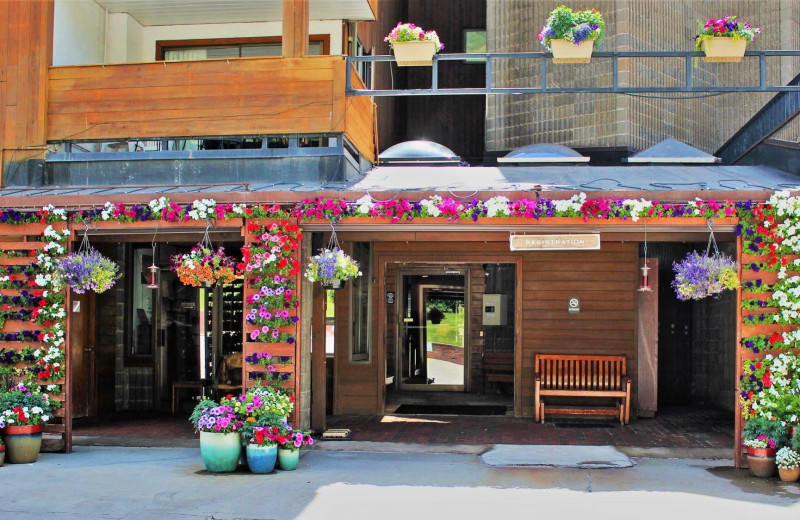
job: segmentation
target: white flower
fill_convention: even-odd
[[[508,198],[503,196],[497,196],[489,199],[484,203],[487,211],[487,217],[507,216],[510,215],[509,202],[510,202]]]
[[[365,195],[358,200],[354,203],[358,206],[357,211],[361,214],[368,215],[374,206],[374,201],[370,195]]]

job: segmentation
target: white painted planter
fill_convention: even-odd
[[[585,41],[576,46],[573,42],[561,39],[553,39],[549,42],[553,56],[553,63],[590,63],[594,45],[594,40]]]
[[[410,41],[408,42],[396,42],[392,44],[396,62],[398,66],[428,66],[432,65],[432,58],[438,49],[435,43],[430,41]]]
[[[701,47],[705,54],[704,62],[740,62],[742,59],[746,50],[747,42],[745,39],[736,39],[729,37],[714,37],[714,38],[702,40]]]

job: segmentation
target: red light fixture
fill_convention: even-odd
[[[647,240],[646,224],[645,227],[645,233],[643,251],[643,264],[641,268],[641,280],[640,285],[638,289],[639,292],[652,292],[652,288],[649,281],[649,272],[651,268],[647,266]]]
[[[156,252],[156,247],[155,238],[157,234],[157,228],[153,238],[152,245],[152,265],[148,267],[149,273],[149,282],[147,288],[154,290],[159,289],[160,285],[158,281],[158,277],[159,267],[155,264]]]

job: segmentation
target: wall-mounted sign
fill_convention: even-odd
[[[389,304],[394,304],[395,302],[395,292],[387,292],[386,295],[386,303]]]
[[[510,235],[510,250],[515,251],[542,250],[600,250],[600,234],[568,234],[566,235]]]
[[[568,300],[568,313],[575,314],[580,313],[580,302],[579,298],[575,297],[570,297]]]

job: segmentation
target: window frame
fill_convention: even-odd
[[[354,349],[356,345],[356,314],[358,310],[357,294],[355,290],[355,283],[351,282],[348,296],[349,318],[349,340],[348,358],[349,364],[371,364],[372,360],[373,341],[372,326],[372,310],[374,294],[372,280],[372,268],[373,248],[371,242],[363,242],[368,248],[366,260],[361,262],[362,276],[358,278],[359,282],[366,284],[367,299],[366,314],[363,318],[362,330],[366,340],[366,351],[355,353]],[[353,246],[353,254],[355,258],[355,248],[359,246],[357,242]],[[359,257],[358,261],[365,260]]]
[[[172,49],[183,48],[253,45],[268,43],[282,43],[282,36],[268,36],[266,37],[250,37],[228,38],[166,40],[160,40],[156,41],[156,48],[155,57],[156,61],[165,61],[165,52]],[[309,36],[309,42],[322,42],[322,55],[330,55],[330,34],[314,34]]]

